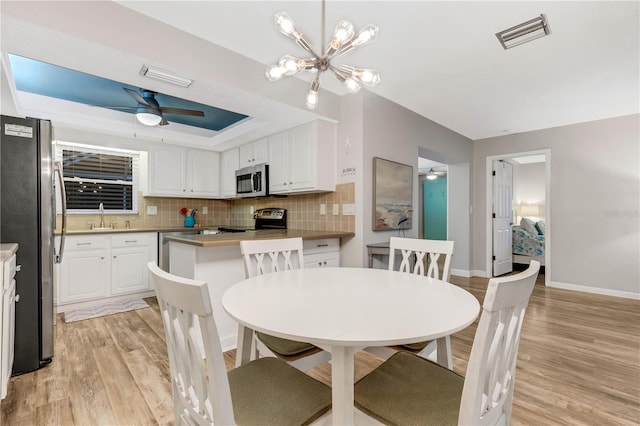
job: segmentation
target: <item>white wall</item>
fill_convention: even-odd
[[[372,231],[373,213],[372,197],[373,183],[373,157],[379,157],[412,166],[414,174],[413,191],[413,215],[412,228],[405,230],[404,235],[408,237],[418,237],[418,225],[417,221],[418,207],[418,158],[420,152],[429,152],[428,158],[448,164],[449,194],[450,205],[455,206],[455,211],[449,213],[449,230],[456,243],[452,265],[452,269],[466,276],[471,269],[470,259],[468,252],[470,245],[470,217],[469,213],[470,201],[470,167],[473,149],[471,140],[381,97],[369,92],[364,92],[363,137],[363,239],[364,243],[362,250],[366,254],[366,244],[388,241],[389,237],[399,235],[398,230],[386,231]]]
[[[550,217],[546,218],[548,230],[553,236],[549,249],[551,257],[550,284],[554,286],[640,299],[640,114],[475,141],[473,147],[473,270],[485,270],[486,254],[486,157],[549,148],[550,159],[551,188],[549,201],[551,208]]]
[[[545,163],[519,164],[514,162],[514,166],[513,199],[516,204],[530,204],[543,205],[545,201]]]

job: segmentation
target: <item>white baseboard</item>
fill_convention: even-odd
[[[548,286],[553,288],[557,288],[583,292],[617,297],[625,298],[629,299],[640,300],[640,293],[636,293],[602,288],[580,285],[550,281]]]
[[[451,269],[451,275],[453,275],[468,278],[472,277],[473,275],[471,271],[456,269]]]
[[[485,270],[471,270],[472,276],[477,277],[489,278]]]

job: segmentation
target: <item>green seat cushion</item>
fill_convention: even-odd
[[[464,378],[456,373],[428,360],[406,352],[398,352],[355,384],[355,404],[360,410],[386,424],[393,425],[457,425]]]
[[[273,352],[280,355],[290,356],[297,355],[309,350],[315,349],[316,347],[309,343],[295,341],[272,336],[261,332],[257,332],[257,337]]]
[[[306,425],[318,418],[331,408],[331,389],[327,386],[279,359],[271,357],[265,357],[231,370],[228,374],[235,419],[238,425],[275,425],[279,426],[290,425]]]
[[[409,344],[404,344],[400,346],[411,351],[420,351],[426,347],[430,342],[428,341],[422,341],[424,342],[420,342]]]

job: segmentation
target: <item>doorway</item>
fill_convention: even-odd
[[[448,212],[448,196],[447,165],[421,157],[419,158],[419,237],[423,239],[447,240]]]
[[[550,285],[551,255],[551,231],[552,227],[550,215],[551,206],[550,189],[550,150],[540,150],[523,152],[487,157],[486,162],[487,177],[486,186],[486,277],[495,276],[493,269],[493,258],[495,254],[493,216],[495,205],[499,200],[495,200],[492,171],[494,161],[507,161],[514,165],[514,189],[512,207],[512,218],[509,222],[515,226],[519,226],[523,216],[536,221],[542,220],[545,226],[543,255],[539,256],[544,266],[545,285]],[[516,262],[529,262],[530,257],[513,255]],[[534,174],[531,170],[537,170]],[[517,270],[518,265],[514,264]]]

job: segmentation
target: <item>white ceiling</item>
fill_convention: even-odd
[[[380,27],[378,40],[338,61],[380,71],[383,82],[372,91],[473,140],[636,113],[640,112],[640,86],[640,2],[586,1],[435,2],[429,1],[327,1],[326,8],[327,34],[339,19],[350,19],[358,29],[371,22]],[[311,113],[303,107],[308,83],[291,78],[270,84],[263,76],[264,65],[274,63],[283,54],[303,55],[303,51],[273,28],[273,13],[286,10],[317,51],[320,35],[320,1],[212,1],[64,2],[13,2],[2,0],[2,55],[12,52],[101,76],[200,102],[252,115],[256,120],[214,140],[191,138],[191,143],[223,149],[231,143],[274,132],[317,117],[339,119],[339,95],[346,93],[330,74],[323,76],[319,109]],[[551,29],[551,35],[506,51],[500,45],[494,33],[535,17],[545,12]],[[136,74],[143,62],[197,79],[188,91],[149,81]],[[127,131],[151,132],[150,136],[179,140],[181,135],[168,129],[142,129],[134,123],[126,122]],[[3,90],[12,92],[18,112],[29,110],[19,93],[12,91],[10,82],[3,82]],[[96,110],[79,109],[63,119],[70,122]],[[102,130],[114,128],[106,118]],[[50,105],[51,114],[61,109]]]

